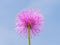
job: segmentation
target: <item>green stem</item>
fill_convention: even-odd
[[[30,26],[28,26],[28,45],[31,45],[30,38]]]

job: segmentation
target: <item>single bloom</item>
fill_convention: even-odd
[[[22,11],[17,14],[16,19],[16,29],[17,33],[21,36],[26,36],[27,38],[28,34],[28,27],[30,27],[30,37],[32,37],[32,36],[37,34],[37,33],[41,32],[42,27],[44,22],[42,21],[44,20],[42,15],[41,15],[40,11],[32,9],[26,9]]]

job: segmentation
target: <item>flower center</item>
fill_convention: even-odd
[[[28,28],[32,29],[35,24],[35,21],[31,19],[27,21],[25,21],[25,27]]]
[[[31,24],[27,24],[27,28],[30,28],[31,30]]]

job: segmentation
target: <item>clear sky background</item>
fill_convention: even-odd
[[[31,45],[60,45],[60,0],[0,0],[0,45],[28,45],[27,40],[26,38],[23,38],[18,35],[15,30],[15,22],[16,14],[20,11],[26,8],[30,8],[39,9],[43,16],[44,16],[45,26],[44,25],[43,29],[41,33],[38,34],[40,35],[37,35],[31,39]]]

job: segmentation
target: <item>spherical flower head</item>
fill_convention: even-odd
[[[26,10],[26,9],[22,11],[17,14],[16,23],[16,29],[17,33],[21,36],[26,36],[27,38],[28,34],[28,29],[30,26],[30,37],[32,37],[32,36],[37,34],[37,33],[41,32],[42,27],[44,22],[43,21],[43,17],[39,11],[37,10],[32,9]]]

